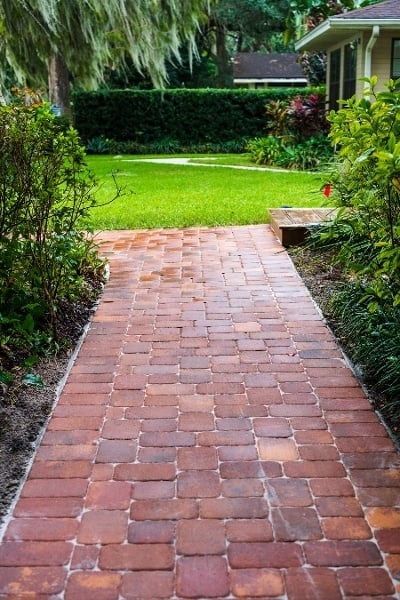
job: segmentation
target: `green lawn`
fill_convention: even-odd
[[[325,199],[321,191],[322,176],[317,174],[279,171],[271,171],[261,167],[256,170],[228,169],[227,165],[255,167],[245,155],[191,156],[191,162],[204,162],[202,166],[148,163],[140,161],[148,156],[88,156],[88,164],[100,184],[96,196],[104,205],[92,211],[92,225],[97,229],[128,229],[142,228],[235,225],[264,223],[268,221],[268,208],[286,206],[300,207],[321,206]],[[115,193],[112,173],[124,191],[123,195],[112,203],[108,203]],[[156,156],[155,158],[172,158]],[[206,165],[213,164],[213,168]]]

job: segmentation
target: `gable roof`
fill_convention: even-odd
[[[400,30],[400,0],[385,0],[383,2],[330,17],[314,29],[309,32],[295,44],[296,50],[300,51],[307,50],[322,50],[339,42],[345,37],[350,37],[359,35],[361,31],[370,31],[374,25],[378,25],[382,29],[387,29]]]
[[[289,80],[297,80],[306,81],[305,76],[300,66],[297,62],[298,57],[298,53],[237,53],[233,60],[233,74],[234,80],[266,80],[270,81]]]

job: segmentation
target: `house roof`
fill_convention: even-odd
[[[300,66],[297,62],[298,57],[298,53],[237,53],[234,58],[233,63],[233,72],[234,80],[271,81],[290,80],[307,81]]]
[[[307,50],[322,50],[339,42],[345,37],[359,36],[361,31],[365,31],[372,30],[373,25],[377,25],[382,29],[387,29],[400,30],[400,0],[385,0],[383,2],[330,17],[308,33],[296,43],[296,50],[300,51]]]
[[[387,0],[373,5],[346,12],[336,16],[337,19],[342,19],[346,20],[353,19],[367,19],[365,20],[373,19],[374,21],[378,19],[400,19],[400,5],[399,0]]]

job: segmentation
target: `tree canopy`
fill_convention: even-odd
[[[294,39],[332,14],[375,3],[380,0],[238,0],[57,0],[0,0],[0,63],[3,67],[0,82],[0,92],[9,86],[12,74],[18,83],[36,89],[49,89],[50,101],[61,106],[65,113],[68,109],[70,84],[88,90],[97,88],[107,74],[117,73],[117,80],[122,81],[124,72],[136,73],[136,80],[142,77],[155,87],[163,87],[170,73],[172,84],[193,80],[190,68],[195,49],[199,49],[202,59],[197,62],[197,78],[200,84],[224,87],[232,86],[232,57],[237,52],[265,52],[290,50]],[[179,68],[181,57],[184,56],[183,69]]]
[[[277,42],[276,36],[282,33],[285,27],[285,21],[289,8],[290,0],[276,0],[272,3],[268,0],[221,0],[212,4],[208,13],[208,18],[202,31],[202,46],[215,63],[217,67],[219,86],[232,85],[232,68],[231,59],[236,52],[255,52],[260,51],[264,52],[273,51]]]
[[[56,56],[63,62],[73,83],[88,89],[96,87],[103,78],[105,66],[123,62],[128,58],[139,71],[148,72],[155,86],[161,86],[166,76],[166,60],[173,58],[178,59],[180,47],[186,42],[194,48],[195,34],[205,8],[213,0],[137,0],[128,3],[124,0],[17,0],[0,0],[0,57],[2,63],[11,67],[20,81],[35,87],[46,86],[51,58]]]
[[[231,38],[236,52],[274,51],[274,36],[284,31],[284,24],[290,5],[290,0],[276,0],[272,2],[268,0],[220,0],[211,10],[211,19],[223,27]]]

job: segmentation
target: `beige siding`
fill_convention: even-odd
[[[400,31],[392,30],[394,31],[381,31],[376,41],[372,51],[371,75],[378,77],[378,83],[376,89],[378,91],[385,89],[385,85],[391,77],[391,65],[392,43],[392,39],[400,39]],[[357,59],[357,73],[356,94],[358,98],[362,97],[365,86],[365,82],[359,80],[365,76],[365,53],[371,34],[370,30],[367,32],[360,32]],[[343,64],[344,46],[354,40],[350,38],[342,41],[341,43],[331,47],[328,54],[328,60],[327,81],[329,81],[330,73],[330,52],[340,48],[342,49],[342,65],[341,70],[343,73]],[[343,82],[341,85],[341,97],[343,90]]]
[[[372,74],[378,76],[378,89],[384,89],[384,85],[391,77],[391,66],[392,40],[395,38],[400,38],[400,31],[386,31],[381,33],[375,45],[372,56]]]

